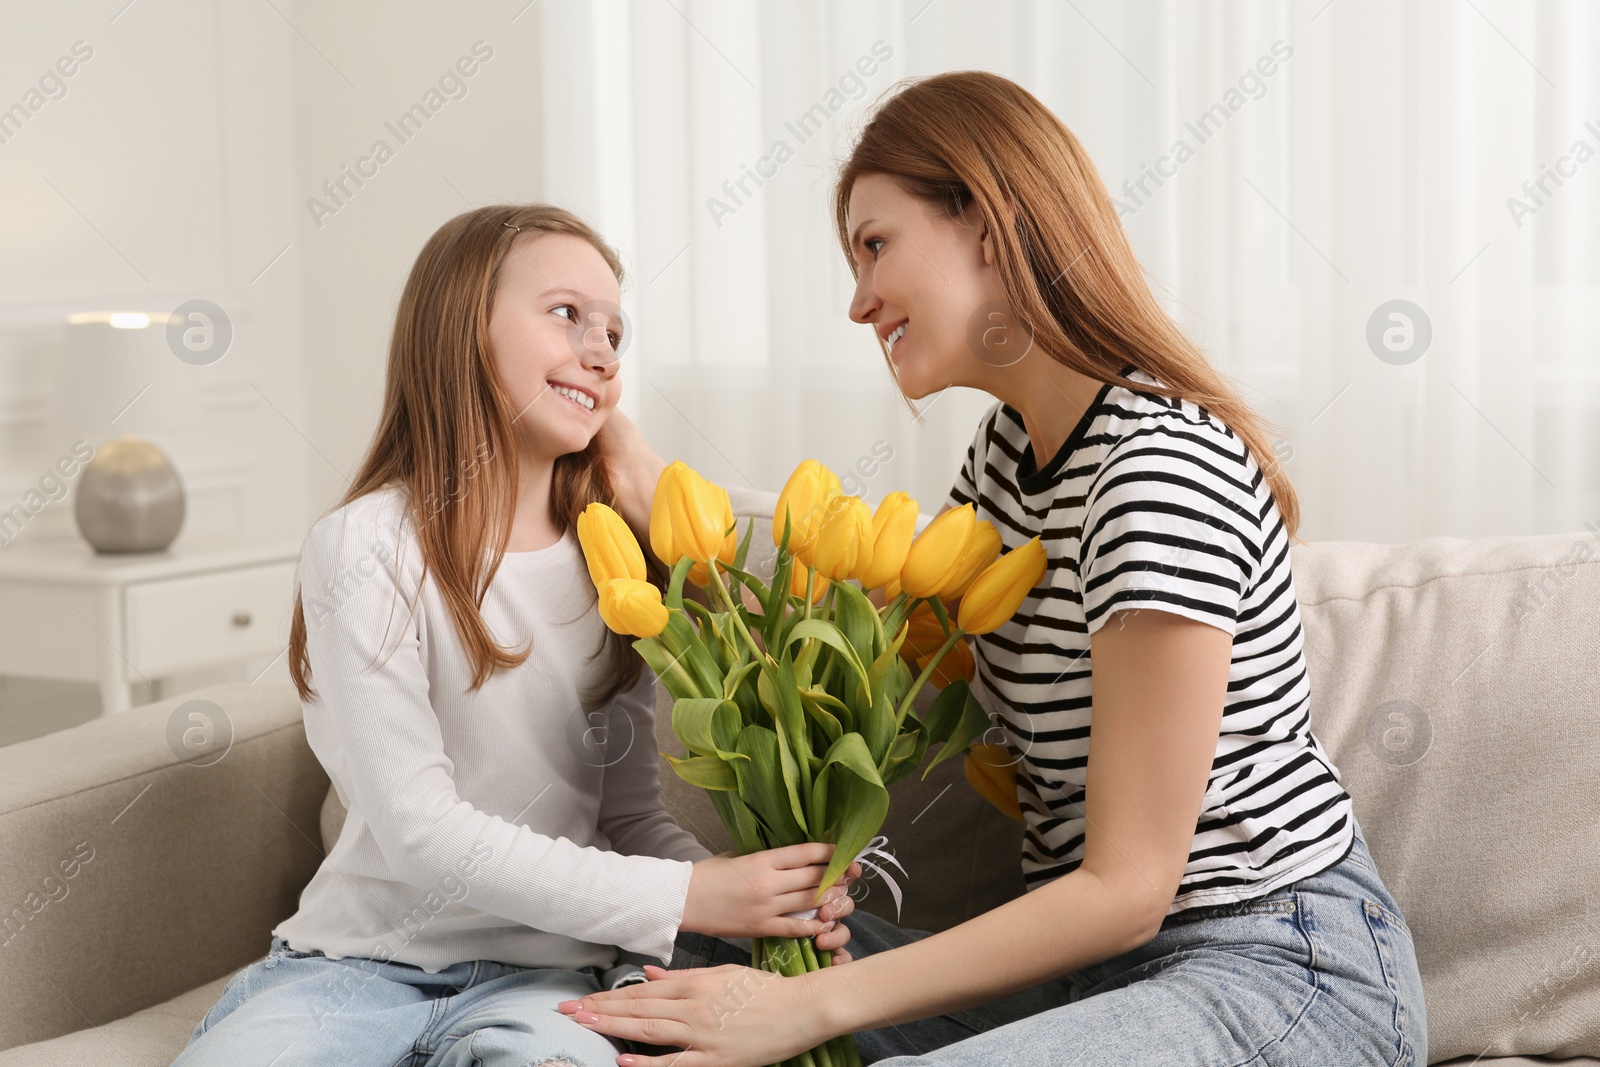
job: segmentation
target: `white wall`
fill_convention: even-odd
[[[220,304],[234,324],[233,345],[217,363],[190,369],[202,383],[204,412],[200,430],[151,437],[169,452],[185,483],[189,508],[180,543],[216,540],[265,541],[302,534],[306,507],[305,390],[295,212],[294,52],[299,43],[291,27],[268,5],[175,0],[165,4],[17,5],[7,8],[0,38],[0,106],[38,104],[0,146],[0,442],[0,508],[16,504],[72,441],[46,421],[65,313],[79,309],[130,308],[170,311],[187,299],[204,298]],[[69,496],[32,516],[23,536],[76,537]],[[78,41],[82,60],[54,99],[27,94]],[[115,436],[108,416],[104,436]]]
[[[207,427],[166,441],[191,490],[188,538],[294,537],[337,496],[374,428],[395,301],[417,249],[441,222],[472,204],[548,198],[582,212],[620,245],[632,275],[624,294],[636,338],[624,361],[624,403],[659,449],[727,483],[776,487],[802,456],[874,471],[857,485],[870,501],[901,487],[931,506],[943,497],[988,397],[960,390],[923,402],[925,419],[908,419],[867,330],[848,322],[849,273],[831,234],[826,199],[836,165],[871,100],[900,77],[983,66],[1029,85],[1078,133],[1115,191],[1278,37],[1294,42],[1296,59],[1126,225],[1168,302],[1266,416],[1287,425],[1308,536],[1380,540],[1570,529],[1600,515],[1600,373],[1594,353],[1598,247],[1563,235],[1592,232],[1598,187],[1584,170],[1524,229],[1506,223],[1504,199],[1583,131],[1597,73],[1581,59],[1596,22],[1579,4],[1395,5],[1346,0],[1325,10],[1272,2],[1221,6],[957,0],[753,5],[732,0],[340,3],[111,0],[90,8],[15,7],[0,34],[0,107],[14,101],[80,39],[95,53],[0,151],[0,505],[17,499],[69,444],[43,422],[59,316],[71,308],[132,300],[166,308],[197,295],[217,300],[236,321],[234,349],[204,373]],[[1434,351],[1412,367],[1381,366],[1360,343],[1361,322],[1378,297],[1412,294],[1436,309]],[[385,128],[479,42],[493,54],[405,145]],[[880,41],[893,51],[817,135],[800,144],[785,124],[821,99]],[[798,151],[732,215],[717,218],[707,204],[782,138]],[[335,213],[316,220],[306,203],[384,138],[395,152]],[[28,535],[73,536],[69,500],[40,514]]]

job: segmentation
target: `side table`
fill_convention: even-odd
[[[300,544],[284,542],[252,546],[177,547],[154,553],[102,555],[80,539],[49,539],[31,543],[22,540],[0,552],[0,674],[99,683],[103,715],[129,709],[133,681],[151,682],[180,671],[278,654],[286,647]]]

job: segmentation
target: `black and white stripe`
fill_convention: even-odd
[[[1025,815],[1024,884],[1030,891],[1076,868],[1083,858],[1085,782],[1091,705],[1090,638],[1119,607],[1171,611],[1222,628],[1233,636],[1232,662],[1216,754],[1184,877],[1167,914],[1193,907],[1251,899],[1329,866],[1347,851],[1354,829],[1351,799],[1309,723],[1310,691],[1286,531],[1258,462],[1232,430],[1196,403],[1106,384],[1052,460],[1038,469],[1020,413],[998,401],[981,422],[948,500],[953,507],[968,502],[999,529],[1007,552],[1038,535],[1050,560],[1045,576],[1008,624],[974,639],[977,665],[974,692],[1020,754],[1017,794]],[[1123,375],[1153,385],[1157,379],[1127,366]]]

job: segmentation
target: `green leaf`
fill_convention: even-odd
[[[758,600],[762,605],[764,611],[770,611],[770,604],[771,592],[767,584],[754,574],[744,570],[741,566],[737,565],[724,565],[723,569],[741,583],[755,591]],[[765,616],[750,616],[764,620]]]
[[[809,792],[811,785],[810,761],[812,754],[806,719],[790,662],[786,656],[780,659],[776,667],[765,663],[757,682],[757,689],[763,703],[772,714],[780,741],[796,761],[796,818],[804,827],[805,819],[798,805],[798,794]],[[803,769],[797,762],[802,759],[806,761]]]
[[[723,687],[723,696],[728,699],[732,699],[746,676],[760,665],[757,661],[752,660],[735,669],[725,677]]]
[[[699,641],[709,652],[715,664],[719,675],[724,674],[736,659],[737,650],[730,647],[724,635],[724,628],[718,625],[719,615],[714,614],[710,609],[691,598],[686,598],[683,603],[685,611],[700,619]]]
[[[806,821],[802,796],[809,793],[812,774],[809,761],[798,757],[809,754],[809,745],[804,753],[798,752],[783,731],[777,731],[779,765],[790,813],[794,819],[803,838],[809,839],[811,833]]]
[[[732,791],[738,788],[737,775],[730,764],[715,756],[696,756],[685,759],[662,752],[663,756],[668,760],[674,770],[684,781],[703,789]]]
[[[755,679],[760,677],[745,674],[731,697],[740,709],[742,723],[746,725],[754,723],[767,721],[770,714],[760,702]]]
[[[888,793],[860,734],[846,733],[828,749],[813,788],[813,827],[822,826],[821,839],[835,844],[836,848],[819,886],[817,897],[834,884],[857,854],[881,828],[888,811]]]
[[[722,691],[723,673],[718,667],[711,653],[707,650],[683,611],[669,612],[668,626],[656,639],[677,662],[682,665],[694,680],[696,692],[688,695],[703,696],[714,696]]]
[[[962,699],[959,719],[938,753],[928,764],[921,777],[924,781],[931,770],[949,757],[963,753],[971,744],[989,725],[989,716],[973,696],[963,680],[959,680]],[[956,689],[956,685],[952,684],[948,689]]]
[[[802,688],[799,693],[803,708],[811,718],[824,732],[830,745],[844,733],[844,725],[818,695],[821,691]],[[845,705],[824,693],[820,695],[843,709]]]
[[[671,569],[667,591],[663,603],[670,608],[683,608],[682,588],[687,572],[695,562],[687,556],[682,556]]]
[[[970,689],[966,679],[954,679],[952,683],[939,692],[929,709],[924,721],[929,732],[931,741],[941,743],[947,740],[960,721]]]
[[[802,646],[801,652],[794,658],[794,668],[797,681],[802,687],[809,687],[812,683],[813,667],[821,651],[825,646],[815,642],[809,642]]]
[[[684,665],[676,661],[672,653],[655,638],[645,639],[634,640],[633,646],[672,696],[680,698],[701,696],[698,679]]]
[[[858,729],[877,764],[881,766],[900,727],[896,714],[898,703],[891,694],[902,690],[903,667],[898,654],[906,634],[903,630],[894,644],[884,650],[869,669],[865,683],[866,704],[857,718]]]
[[[733,750],[742,725],[738,707],[732,700],[715,698],[688,698],[674,701],[672,712],[672,727],[675,734],[691,753],[698,756],[714,756],[723,760],[747,758]]]
[[[866,671],[853,646],[833,623],[825,619],[814,618],[798,621],[783,639],[781,649],[798,640],[813,638],[821,641],[839,652],[864,684],[867,678]]]
[[[707,795],[728,831],[736,850],[743,856],[772,847],[763,837],[761,823],[736,791],[709,791]]]
[[[905,727],[892,744],[881,773],[886,787],[912,773],[921,764],[929,744],[929,734],[924,724],[913,714],[908,713]],[[905,749],[908,745],[910,750],[908,755]]]
[[[829,588],[836,595],[834,617],[840,629],[855,649],[860,660],[865,663],[873,661],[887,643],[877,609],[859,587],[849,582],[836,582]]]
[[[744,727],[739,736],[736,749],[750,758],[732,765],[738,784],[738,792],[766,827],[769,841],[774,847],[800,843],[807,839],[790,808],[781,763],[778,734],[764,726],[756,724]]]

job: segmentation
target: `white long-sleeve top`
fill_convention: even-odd
[[[650,670],[602,710],[583,712],[578,689],[595,685],[606,662],[594,591],[573,531],[546,549],[506,553],[480,608],[491,633],[503,647],[534,647],[521,667],[497,671],[477,692],[468,692],[472,669],[431,573],[422,581],[420,548],[403,506],[405,489],[391,486],[363,496],[316,522],[303,543],[299,571],[314,700],[302,703],[307,739],[349,812],[341,834],[302,894],[299,910],[273,930],[296,950],[394,960],[434,973],[457,962],[483,958],[521,966],[610,968],[620,948],[670,961],[694,862],[711,854],[663,808],[655,730],[655,678]]]

